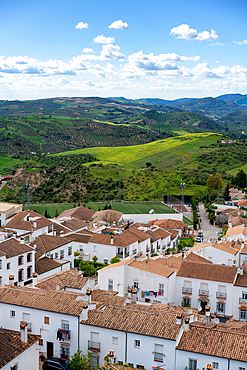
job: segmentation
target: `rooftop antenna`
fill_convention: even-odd
[[[25,197],[26,192],[25,177],[25,167],[23,167],[22,172],[22,204],[24,205],[26,201],[26,195]]]

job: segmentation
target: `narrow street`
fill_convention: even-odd
[[[200,218],[202,222],[201,223],[200,229],[203,230],[203,241],[200,243],[196,243],[195,245],[205,244],[206,243],[210,242],[210,238],[211,239],[214,241],[216,241],[218,236],[218,232],[222,230],[221,229],[219,226],[211,225],[208,218],[208,214],[206,213],[205,208],[203,203],[199,203],[199,208]]]

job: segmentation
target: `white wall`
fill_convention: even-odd
[[[27,368],[30,370],[39,370],[39,357],[38,344],[35,343],[7,364],[0,369],[3,370],[9,370],[18,363],[18,370],[27,370]]]
[[[130,221],[144,223],[148,223],[148,222],[153,220],[168,219],[183,221],[183,215],[180,213],[166,213],[162,214],[125,214],[124,213],[123,218],[125,222]]]

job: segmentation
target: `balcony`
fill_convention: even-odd
[[[216,294],[216,298],[227,298],[227,293],[225,292],[221,292],[217,291]]]
[[[123,257],[123,252],[121,253],[116,253],[116,255],[117,257],[122,259]]]
[[[129,252],[125,252],[125,257],[128,257],[129,256]]]
[[[190,287],[182,287],[182,293],[192,293],[192,288]]]
[[[204,295],[209,296],[209,290],[199,289],[199,295]]]
[[[89,339],[88,344],[88,350],[93,350],[100,351],[101,344],[102,343],[98,342],[91,341]]]
[[[157,352],[153,352],[154,356],[154,361],[161,362],[163,363],[163,359],[165,356],[165,354]]]
[[[138,254],[137,253],[137,249],[135,249],[132,251],[132,255]]]
[[[239,298],[239,303],[247,303],[247,299],[241,298]]]

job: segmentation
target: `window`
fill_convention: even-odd
[[[32,260],[32,253],[28,253],[27,256],[27,262],[31,262]]]
[[[49,324],[49,317],[44,317],[44,324]]]
[[[226,289],[226,286],[220,285],[218,287],[218,291],[224,293],[225,293]]]
[[[217,303],[217,313],[221,314],[225,314],[225,304],[221,303]]]
[[[97,251],[97,246],[95,244],[93,247],[94,252],[95,251]]]
[[[191,307],[191,299],[187,298],[184,298],[183,296],[182,306],[185,307]]]
[[[40,338],[39,341],[39,346],[43,346],[43,339]]]
[[[212,365],[213,369],[219,369],[219,363],[217,362],[213,362]]]
[[[134,280],[133,284],[133,288],[138,289],[138,280]]]
[[[247,292],[242,292],[242,299],[247,299]]]
[[[24,280],[24,270],[22,269],[21,268],[18,272],[18,281],[20,282]]]
[[[239,367],[239,370],[245,370],[245,368],[243,367]]]
[[[189,359],[189,369],[192,370],[197,370],[197,360],[193,359]]]
[[[63,358],[69,358],[70,356],[70,345],[61,343],[60,350],[60,357]]]
[[[232,259],[228,259],[228,265],[231,266],[232,266]]]
[[[164,284],[159,284],[159,289],[160,295],[162,295],[163,297],[164,293]]]
[[[15,318],[15,311],[14,310],[10,310],[10,316],[11,318]]]
[[[108,264],[108,259],[106,258],[104,258],[104,264]]]
[[[32,272],[32,266],[28,266],[27,271],[27,278],[31,278]]]
[[[163,352],[164,354],[164,349],[163,345],[157,344],[155,344],[154,347],[154,361],[161,362],[163,362],[163,356],[164,358]]]
[[[72,255],[72,246],[69,246],[68,249],[68,255]]]
[[[2,276],[0,276],[0,286],[3,282],[2,281]]]
[[[113,345],[114,344],[118,344],[118,337],[114,337],[113,335],[112,340]]]
[[[140,348],[140,340],[134,340],[134,347],[139,348]]]
[[[64,257],[64,250],[60,250],[60,259],[63,259]]]
[[[18,259],[18,265],[22,265],[24,262],[24,257],[23,256],[19,256]]]
[[[11,263],[9,263],[11,262],[7,263],[7,269],[10,269],[11,267]]]
[[[50,259],[54,260],[53,259],[53,254],[50,254]]]
[[[113,280],[109,279],[108,282],[108,290],[114,291],[113,290]]]
[[[0,269],[2,269],[2,260],[0,260]]]
[[[239,313],[239,320],[242,321],[246,321],[247,317],[247,311],[245,310],[241,310],[240,308]]]
[[[208,288],[208,284],[206,283],[201,283],[201,290],[207,290]]]
[[[58,252],[55,252],[55,258],[58,258]]]
[[[189,288],[190,288],[192,284],[191,285],[191,281],[184,281],[184,287]]]
[[[69,331],[69,321],[67,320],[61,320],[61,329],[65,331]]]
[[[52,224],[50,225],[48,225],[48,233],[52,232]]]

